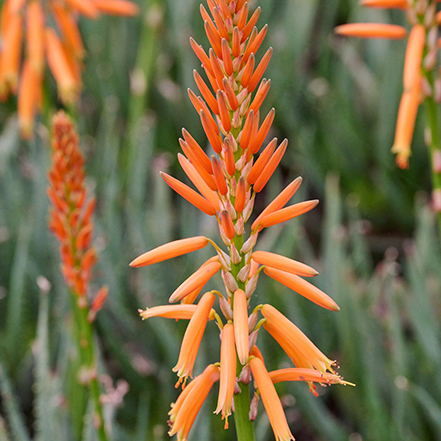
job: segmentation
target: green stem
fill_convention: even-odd
[[[235,411],[234,414],[236,429],[237,437],[237,441],[255,441],[254,426],[253,422],[249,420],[250,404],[249,385],[247,384],[240,383],[241,392],[235,395],[234,398]]]
[[[425,104],[427,119],[427,126],[430,133],[430,139],[428,145],[430,156],[432,175],[432,184],[434,200],[435,201],[439,200],[439,195],[436,194],[441,192],[441,171],[439,166],[439,162],[441,158],[441,149],[439,125],[439,111],[438,106],[432,95],[425,100]],[[438,218],[438,226],[441,240],[441,208],[435,203],[435,208]],[[426,72],[426,78],[433,87],[433,72]]]
[[[93,422],[97,432],[99,441],[110,441],[106,432],[104,420],[100,389],[99,383],[97,377],[97,371],[95,349],[92,326],[88,319],[88,313],[89,309],[86,304],[81,304],[81,301],[86,299],[80,298],[76,293],[72,292],[73,300],[75,311],[75,324],[77,328],[76,336],[81,364],[79,373],[84,375],[94,406],[94,418]]]

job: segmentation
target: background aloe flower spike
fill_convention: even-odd
[[[251,404],[249,385],[254,377],[257,396],[261,396],[277,440],[293,440],[292,436],[273,382],[298,381],[347,384],[334,371],[334,362],[327,357],[290,321],[270,305],[251,306],[259,275],[263,269],[269,275],[322,307],[336,311],[340,308],[332,299],[301,277],[312,277],[318,274],[313,268],[284,256],[254,250],[259,234],[263,229],[289,220],[307,212],[318,204],[316,200],[286,206],[299,187],[301,179],[297,178],[270,203],[248,228],[256,195],[263,190],[285,153],[288,142],[274,139],[264,145],[274,118],[274,108],[262,119],[259,109],[270,88],[270,81],[262,78],[272,54],[271,47],[258,62],[255,56],[267,33],[267,25],[259,31],[256,26],[260,13],[260,7],[249,17],[248,1],[208,0],[208,10],[201,5],[200,10],[211,47],[207,52],[191,38],[191,45],[202,65],[206,80],[195,70],[194,77],[201,96],[189,90],[189,97],[200,117],[202,126],[215,154],[210,157],[184,128],[180,143],[183,153],[178,156],[185,173],[197,190],[166,174],[160,173],[167,184],[189,202],[208,215],[216,218],[226,252],[212,240],[201,236],[174,241],[143,254],[130,264],[134,267],[141,267],[198,250],[211,243],[216,253],[171,294],[170,301],[182,303],[139,312],[144,319],[156,316],[189,320],[177,364],[174,369],[183,385],[191,377],[199,346],[208,321],[216,318],[221,334],[220,362],[211,365],[200,375],[188,383],[170,411],[170,435],[177,434],[179,440],[186,440],[197,412],[214,383],[219,380],[219,397],[215,413],[221,413],[227,429],[229,415],[234,414],[238,440],[254,440],[254,430],[250,415],[255,416],[256,398]],[[255,341],[262,324],[287,353],[296,366],[287,372],[271,374],[266,369]],[[192,306],[204,286],[219,271],[222,277],[226,294],[209,290]],[[214,310],[217,294],[221,314]],[[258,322],[260,310],[264,318]]]
[[[433,192],[432,202],[434,210],[438,214],[439,228],[441,233],[441,146],[439,104],[441,100],[441,77],[437,61],[441,41],[438,28],[441,23],[441,11],[437,13],[437,0],[424,1],[390,0],[363,0],[359,3],[366,8],[399,9],[405,12],[411,28],[409,34],[403,26],[373,23],[356,23],[346,24],[336,27],[335,32],[339,35],[363,38],[379,38],[404,39],[408,35],[408,40],[403,71],[403,91],[398,111],[395,134],[392,150],[396,155],[396,161],[399,167],[404,169],[409,167],[409,158],[411,154],[411,147],[418,110],[421,103],[425,104],[427,127],[425,140],[430,152]]]

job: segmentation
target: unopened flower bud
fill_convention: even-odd
[[[249,316],[248,321],[249,333],[251,334],[253,331],[257,323],[258,317],[258,313],[256,312],[258,311],[254,312]]]
[[[241,262],[242,258],[242,257],[237,250],[234,244],[235,243],[231,244],[230,250],[231,260],[233,264],[238,264]]]
[[[237,282],[236,281],[230,272],[224,271],[221,272],[222,278],[227,289],[231,292],[235,292],[238,288]]]
[[[244,384],[249,384],[251,380],[251,370],[249,364],[248,364],[244,366],[239,376],[238,380]]]
[[[248,278],[250,271],[251,265],[249,264],[247,265],[245,265],[239,272],[237,276],[238,278],[241,282],[245,282]]]
[[[256,330],[251,333],[250,332],[249,339],[249,345],[250,351],[251,351],[256,343],[257,340],[258,330]]]
[[[256,418],[258,413],[258,409],[259,397],[255,391],[251,402],[249,415],[249,419],[250,421],[254,421]]]
[[[252,197],[246,205],[244,209],[243,214],[244,222],[247,222],[249,218],[250,217],[254,207],[254,203],[255,195],[252,196]]]
[[[224,316],[227,320],[232,320],[233,318],[233,313],[230,305],[227,300],[223,297],[220,297],[219,303],[220,307],[221,310]]]
[[[235,225],[235,229],[236,235],[238,235],[240,236],[244,235],[245,230],[244,229],[244,222],[242,217],[240,217],[237,221]]]
[[[248,282],[246,285],[245,289],[245,293],[248,300],[254,292],[257,286],[258,279],[259,275],[259,273],[256,273]]]
[[[241,251],[241,253],[245,254],[251,251],[254,247],[256,243],[258,235],[258,233],[253,233],[246,241],[242,247],[240,251]]]

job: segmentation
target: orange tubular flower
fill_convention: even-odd
[[[184,336],[179,357],[177,364],[172,370],[177,373],[181,380],[192,375],[193,368],[199,348],[213,304],[215,300],[215,294],[208,292],[203,295],[190,321]]]
[[[282,314],[270,305],[264,305],[261,309],[261,313],[267,321],[263,325],[265,328],[282,347],[297,367],[315,368],[320,372],[324,373],[328,370],[334,374],[332,367],[336,363],[328,358],[291,322]]]
[[[275,389],[272,381],[264,364],[260,358],[255,357],[250,360],[250,365],[257,387],[259,391],[274,433],[275,435],[276,441],[285,441],[294,440],[285,417],[282,405]]]
[[[59,89],[60,98],[67,103],[77,100],[81,84],[82,58],[84,54],[84,49],[77,25],[78,14],[94,19],[102,12],[106,14],[132,16],[138,13],[137,5],[127,0],[53,0],[47,5],[41,0],[20,1],[5,0],[0,11],[1,20],[0,71],[0,100],[6,99],[10,93],[16,94],[18,83],[27,85],[33,78],[33,99],[29,99],[26,87],[18,87],[19,121],[23,137],[28,138],[32,132],[34,115],[39,109],[39,102],[43,86],[45,57]],[[21,61],[22,47],[24,43],[25,47],[23,64]],[[53,27],[53,23],[57,25],[58,30]]]
[[[214,383],[219,380],[219,368],[211,363],[202,374],[194,379],[184,390],[181,395],[183,400],[178,399],[170,414],[170,418],[171,428],[169,432],[170,437],[177,433],[178,441],[186,441],[191,428],[197,415]]]
[[[251,234],[247,236],[255,200],[262,191],[282,159],[288,144],[286,139],[277,147],[277,139],[266,140],[276,113],[272,108],[261,122],[260,109],[272,83],[262,77],[272,56],[271,48],[260,58],[257,52],[267,34],[267,27],[257,30],[260,7],[251,15],[248,0],[208,0],[208,8],[200,8],[207,36],[212,48],[207,50],[190,38],[190,44],[201,63],[206,77],[194,71],[194,79],[201,96],[189,89],[189,98],[199,117],[207,139],[215,153],[210,158],[188,131],[183,129],[183,139],[178,140],[183,152],[177,156],[186,176],[196,189],[173,177],[161,172],[162,177],[172,189],[206,215],[213,216],[219,227],[221,245],[202,236],[173,241],[145,253],[131,263],[131,267],[141,267],[201,249],[210,243],[218,254],[205,262],[172,293],[168,301],[182,303],[171,306],[159,306],[139,312],[142,318],[161,317],[177,319],[190,319],[182,344],[178,362],[174,369],[180,378],[178,384],[192,374],[197,352],[208,321],[214,319],[221,330],[220,369],[212,364],[185,388],[170,411],[171,435],[178,434],[178,440],[186,440],[197,413],[214,381],[221,378],[216,410],[225,419],[233,413],[238,426],[250,424],[249,412],[256,413],[256,402],[249,404],[251,375],[261,395],[277,440],[284,441],[293,439],[271,379],[264,365],[262,355],[255,344],[261,325],[276,339],[298,368],[303,368],[303,382],[343,383],[337,375],[331,376],[333,362],[323,355],[295,325],[269,305],[257,307],[248,313],[261,270],[305,297],[330,310],[339,310],[338,306],[324,293],[298,276],[312,277],[318,274],[312,267],[283,256],[254,249],[262,229],[284,222],[309,211],[317,205],[317,200],[301,202],[286,207],[300,186],[302,178],[295,179],[259,214],[251,227]],[[193,305],[206,283],[213,283],[215,273],[220,271],[224,285],[224,292],[212,291],[204,294],[197,305]],[[301,378],[302,372],[283,376],[288,381]],[[215,292],[219,300],[219,314],[214,311]],[[259,321],[259,313],[265,318]]]
[[[218,402],[215,412],[216,413],[222,412],[222,419],[225,419],[225,428],[228,428],[228,416],[231,415],[231,409],[233,397],[236,378],[236,360],[235,335],[233,324],[227,323],[224,327],[221,334],[222,341],[221,344],[220,367],[220,380]]]

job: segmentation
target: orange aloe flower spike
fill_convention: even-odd
[[[177,435],[179,441],[187,441],[188,435],[199,411],[203,404],[214,383],[219,380],[219,368],[211,363],[205,370],[205,371],[188,385],[180,395],[184,395],[184,399],[180,401],[179,398],[172,410],[171,417],[172,425],[169,434],[170,436]]]
[[[228,429],[228,418],[231,414],[231,410],[236,378],[236,360],[235,337],[235,331],[232,323],[227,323],[222,330],[221,335],[220,375],[219,393],[217,407],[214,413],[217,414],[222,411],[222,419],[225,419],[225,429]]]
[[[259,157],[252,167],[247,177],[247,183],[251,185],[255,183],[255,182],[262,172],[272,155],[275,149],[277,142],[277,138],[274,138],[267,146],[260,155]]]
[[[296,368],[288,368],[284,369],[280,369],[268,373],[274,385],[276,383],[288,381],[299,381],[316,382],[324,384],[334,384],[353,385],[353,384],[343,380],[340,376],[334,374],[328,373],[321,373],[314,369]]]
[[[201,193],[214,207],[218,211],[220,210],[219,203],[219,199],[216,192],[211,189],[189,160],[182,155],[183,154],[178,153],[178,159],[182,168],[186,174],[195,186]],[[217,185],[215,188],[217,189]]]
[[[204,248],[208,243],[208,239],[203,236],[197,236],[191,238],[176,240],[160,246],[143,254],[131,262],[129,266],[136,268],[153,264],[189,253]]]
[[[406,52],[403,73],[403,87],[405,92],[409,91],[415,84],[417,80],[421,75],[421,67],[425,43],[426,33],[426,28],[422,25],[415,25],[410,32]]]
[[[319,371],[324,373],[328,370],[334,372],[332,368],[334,362],[325,356],[306,336],[302,331],[287,318],[272,306],[266,303],[261,309],[261,313],[267,321],[263,325],[264,327],[281,346],[290,358],[292,358],[297,367],[308,367],[312,366]]]
[[[327,309],[335,311],[340,310],[339,306],[326,294],[318,288],[294,274],[292,274],[276,269],[267,266],[264,271],[268,276],[279,282],[320,306]]]
[[[143,310],[139,310],[140,315],[143,320],[154,317],[159,317],[179,320],[180,319],[190,319],[192,318],[197,307],[197,305],[189,304],[180,304],[176,305],[167,305],[154,307]]]
[[[198,304],[188,325],[183,339],[177,364],[173,369],[181,379],[192,375],[193,368],[205,328],[215,300],[215,295],[210,292],[206,292],[202,297]]]
[[[37,103],[36,100],[36,96],[39,80],[36,73],[31,65],[29,60],[26,60],[23,67],[20,81],[18,101],[18,111],[20,130],[22,135],[25,139],[29,139],[32,136],[34,116]]]
[[[181,300],[188,295],[198,288],[205,285],[221,268],[221,265],[219,261],[217,256],[214,256],[212,261],[203,265],[194,273],[181,284],[173,293],[170,297],[169,300],[170,303],[176,302]]]
[[[280,162],[286,150],[288,142],[286,138],[282,143],[277,149],[272,156],[261,173],[258,177],[253,185],[253,189],[256,193],[261,191],[269,180]]]
[[[317,271],[311,267],[303,263],[294,260],[287,257],[283,256],[273,253],[265,251],[254,251],[251,256],[254,261],[260,264],[286,272],[307,277],[313,277],[319,274]]]
[[[52,1],[51,6],[59,28],[70,47],[78,58],[83,58],[85,53],[84,47],[81,36],[76,23],[72,15],[61,4],[56,1]]]
[[[291,199],[297,191],[301,184],[303,178],[299,177],[294,180],[273,200],[262,212],[256,219],[253,223],[251,228],[253,231],[258,227],[260,219],[266,215],[274,212],[283,208]]]
[[[58,85],[60,97],[67,102],[71,102],[75,100],[78,90],[78,84],[71,68],[62,44],[54,30],[51,28],[46,28],[45,33],[45,41],[48,64],[51,71]]]
[[[313,200],[309,201],[306,201],[292,205],[261,217],[259,223],[260,227],[267,227],[275,225],[292,219],[313,209],[319,202],[318,200]]]
[[[250,365],[254,379],[261,396],[266,411],[276,439],[276,441],[284,441],[295,440],[289,428],[283,409],[282,405],[273,384],[264,364],[260,358],[255,357],[250,360]]]
[[[216,210],[210,202],[198,193],[183,183],[169,175],[163,172],[160,172],[161,176],[168,185],[185,199],[199,209],[208,215],[216,215]]]
[[[351,23],[335,27],[335,32],[339,35],[352,37],[365,38],[377,38],[398,39],[402,39],[406,37],[407,33],[406,29],[401,26],[388,24],[368,23]]]
[[[235,338],[237,351],[237,355],[241,364],[246,365],[249,355],[249,340],[248,317],[248,309],[246,296],[244,291],[240,289],[235,291],[233,299],[233,314]]]
[[[33,69],[39,74],[43,73],[44,65],[44,15],[40,1],[33,1],[27,6],[26,13],[26,39],[28,58]]]
[[[68,5],[75,11],[79,12],[87,17],[91,19],[96,19],[99,17],[99,13],[98,9],[92,1],[88,0],[65,0]]]

